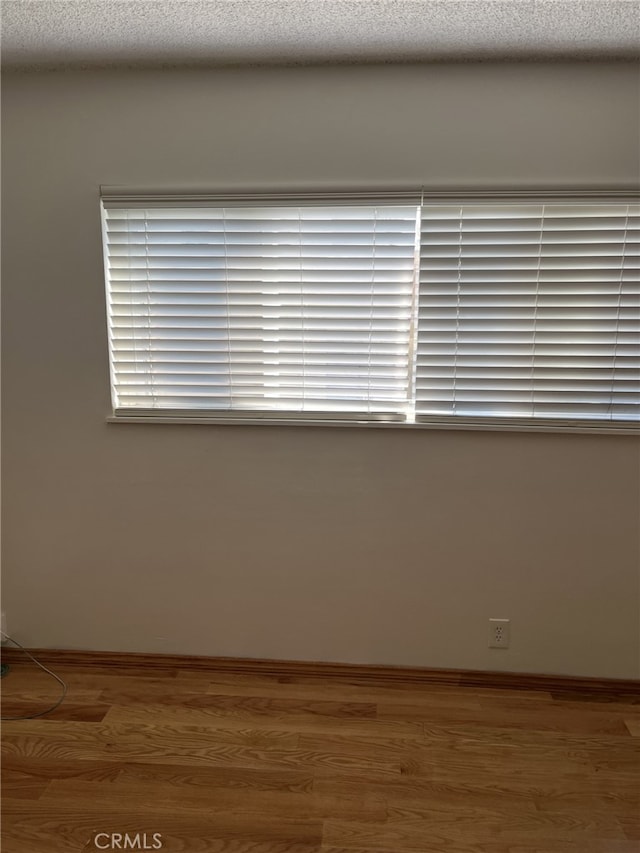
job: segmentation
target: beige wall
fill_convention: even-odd
[[[591,63],[225,71],[101,72],[5,75],[3,100],[4,348],[4,606],[10,632],[27,645],[38,646],[330,660],[634,677],[639,675],[638,439],[625,436],[306,428],[107,425],[109,398],[98,200],[98,184],[228,187],[358,185],[618,185],[638,181],[638,73],[632,65]],[[512,648],[506,652],[487,649],[487,621],[490,615],[512,619]]]

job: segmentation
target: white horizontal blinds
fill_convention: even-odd
[[[125,208],[105,204],[105,219],[112,372],[116,410],[165,410],[352,414],[402,416],[407,404],[409,339],[416,216],[416,206],[375,206],[183,207]]]
[[[497,203],[426,205],[422,209],[420,286],[416,380],[416,409],[419,420],[437,415],[627,421],[640,417],[640,292],[638,274],[640,207],[625,203]]]

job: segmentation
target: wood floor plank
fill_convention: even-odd
[[[315,792],[341,796],[361,796],[365,794],[374,794],[385,800],[388,806],[401,805],[432,805],[439,808],[466,806],[489,808],[498,803],[503,807],[534,812],[536,808],[533,797],[542,790],[531,786],[523,790],[514,790],[498,778],[486,780],[484,784],[469,784],[463,780],[458,783],[442,783],[427,778],[404,774],[399,779],[375,781],[349,776],[328,776],[315,779],[313,785]],[[548,797],[561,796],[562,792],[550,779],[543,791]],[[578,802],[586,795],[582,794],[578,798]]]
[[[626,838],[635,842],[640,850],[640,813],[637,809],[633,812],[628,812],[624,814],[617,814],[616,817],[623,831]]]
[[[0,780],[3,796],[20,799],[38,799],[49,784],[49,780],[42,778],[20,770],[13,770],[3,766],[0,775]]]
[[[545,846],[544,849],[535,844],[519,845],[515,846],[510,843],[500,842],[494,839],[485,843],[460,842],[452,841],[444,848],[439,846],[439,842],[433,842],[426,838],[420,853],[451,853],[637,853],[636,849],[632,851],[616,847],[610,847],[611,841],[604,841],[596,843],[590,842],[555,841],[552,846]],[[394,848],[366,847],[336,847],[331,845],[321,847],[321,853],[415,853],[414,850]]]
[[[106,782],[114,780],[122,770],[123,766],[121,762],[105,760],[87,760],[83,758],[68,760],[55,756],[47,756],[27,759],[19,753],[13,753],[3,748],[2,757],[2,770],[9,770],[26,772],[35,779],[39,779],[46,783],[54,779],[77,778]]]
[[[47,721],[26,721],[12,724],[11,732],[3,736],[2,751],[34,759],[47,756],[63,759],[81,758],[99,760],[135,761],[148,764],[166,763],[168,757],[175,764],[291,769],[300,768],[316,768],[330,772],[362,771],[376,775],[397,775],[400,771],[399,764],[368,756],[361,759],[327,751],[304,750],[297,748],[299,734],[284,731],[236,730],[190,726],[160,725],[112,725]]]
[[[75,853],[101,849],[92,842],[99,832],[137,835],[146,833],[149,839],[157,832],[162,838],[162,851],[214,851],[243,853],[256,850],[271,853],[319,853],[322,833],[322,822],[272,816],[255,816],[249,821],[244,814],[236,815],[168,811],[142,814],[136,809],[124,806],[92,811],[69,804],[45,804],[39,801],[31,802],[7,799],[5,803],[6,814],[3,818],[5,840],[10,846],[3,846],[3,853],[14,853],[12,846],[14,839],[26,850],[31,842],[31,853],[53,853],[59,851]]]
[[[487,720],[486,723],[453,722],[449,723],[427,721],[423,724],[425,737],[428,743],[433,739],[440,741],[448,737],[452,742],[472,743],[477,742],[485,748],[490,744],[498,746],[527,746],[534,742],[539,747],[545,746],[549,749],[576,748],[587,749],[592,757],[596,754],[602,752],[609,756],[617,753],[639,755],[640,749],[624,730],[618,730],[614,733],[600,733],[568,732],[564,730],[516,728],[497,725],[495,720]]]
[[[440,809],[468,806],[487,809],[496,806],[518,812],[560,808],[595,809],[617,818],[640,815],[639,793],[626,791],[625,796],[613,794],[604,796],[589,787],[589,780],[582,778],[560,779],[550,776],[530,779],[525,775],[517,776],[515,785],[510,778],[503,778],[499,773],[489,777],[479,774],[473,779],[463,776],[447,782],[404,774],[400,779],[377,782],[349,776],[336,776],[317,778],[314,782],[314,791],[338,796],[360,796],[373,793],[384,799],[390,807],[395,806],[427,805]]]
[[[378,706],[378,719],[384,719],[422,721],[426,723],[456,722],[507,728],[517,728],[533,731],[565,731],[569,733],[614,734],[629,735],[623,720],[607,714],[605,706],[600,713],[584,713],[574,706],[560,714],[553,706],[538,708],[481,708],[477,710],[449,707],[445,708],[429,707],[415,703],[395,704],[381,702]]]
[[[141,790],[147,790],[147,785],[155,781],[163,781],[173,785],[189,787],[204,787],[208,789],[227,788],[238,790],[281,791],[295,793],[308,793],[312,791],[314,783],[314,775],[309,771],[228,767],[186,766],[171,764],[144,764],[131,762],[117,765],[116,776],[118,780],[134,781]]]
[[[198,786],[177,786],[167,781],[148,780],[142,788],[137,779],[120,777],[107,787],[100,782],[73,779],[50,782],[39,799],[43,806],[56,803],[62,806],[69,803],[104,814],[125,804],[130,808],[135,807],[141,815],[179,809],[181,814],[193,813],[194,817],[211,812],[228,815],[241,814],[285,819],[308,820],[338,817],[351,820],[372,821],[384,821],[387,817],[386,801],[373,793],[347,797],[322,794],[312,791],[300,793],[278,790],[262,790],[255,788],[242,788]]]
[[[3,710],[7,702],[40,702],[45,708],[60,696],[60,691],[50,679],[45,685],[34,686],[30,689],[28,680],[24,681],[22,688],[14,683],[12,673],[9,687],[4,687],[2,691],[1,702]],[[70,700],[77,704],[97,704],[102,689],[87,689],[76,686],[69,687],[64,701]]]
[[[345,846],[389,847],[393,849],[423,851],[426,840],[444,852],[454,844],[468,843],[471,838],[477,844],[489,844],[495,842],[514,845],[527,840],[540,846],[558,841],[625,839],[623,831],[615,819],[605,816],[596,817],[590,812],[567,815],[546,814],[506,815],[498,810],[485,810],[470,808],[457,810],[390,810],[390,819],[383,824],[331,820],[325,821],[324,842]]]
[[[474,844],[470,843],[454,843],[446,847],[446,853],[638,853],[638,846],[632,846],[632,842],[607,839],[598,841],[587,841],[555,840],[542,847],[535,843],[514,845],[510,843],[504,843],[493,840],[487,843]],[[398,848],[346,847],[338,847],[331,845],[326,845],[321,848],[321,853],[402,853]],[[442,853],[443,848],[433,846],[427,839],[420,853]]]
[[[634,718],[632,719],[628,718],[624,720],[625,725],[632,737],[640,737],[640,718]]]
[[[136,723],[147,724],[161,717],[166,724],[203,726],[214,728],[258,728],[268,726],[270,730],[281,730],[291,733],[316,733],[339,734],[349,733],[383,737],[422,736],[424,730],[423,723],[416,721],[400,721],[371,719],[366,717],[334,716],[293,711],[293,706],[289,712],[274,716],[255,715],[247,708],[235,709],[203,704],[199,707],[191,707],[188,702],[183,705],[156,705],[151,698],[148,703],[113,704],[105,717],[105,722],[116,723]]]
[[[516,808],[512,805],[506,808],[496,801],[490,808],[466,804],[448,805],[445,809],[437,804],[389,806],[387,826],[392,827],[397,824],[410,829],[429,824],[440,829],[443,836],[463,839],[469,836],[469,829],[473,824],[476,839],[487,842],[494,838],[512,843],[519,839],[536,839],[563,835],[572,840],[579,837],[620,838],[625,837],[618,820],[613,816],[585,805],[544,810],[533,810],[524,806]]]
[[[101,722],[110,709],[110,705],[98,703],[77,703],[71,699],[46,715],[48,720],[62,720],[83,722]],[[51,704],[51,700],[16,701],[8,698],[2,702],[2,718],[12,717],[17,718],[37,715],[46,710]]]
[[[423,755],[427,748],[423,737],[385,737],[350,734],[299,734],[299,746],[301,750],[320,751],[328,751],[335,754],[356,758],[374,755],[395,764],[403,766],[409,761]]]
[[[595,770],[582,754],[537,752],[535,745],[526,750],[516,749],[509,751],[482,752],[479,748],[474,751],[460,749],[457,745],[454,749],[444,746],[427,748],[414,755],[405,772],[413,775],[424,776],[435,781],[452,781],[459,779],[478,781],[491,776],[498,766],[501,780],[517,789],[522,783],[536,785],[550,778],[566,786],[584,783],[596,776]]]
[[[94,752],[92,757],[99,758],[115,754],[121,757],[128,753],[161,754],[173,748],[175,741],[185,754],[212,746],[229,745],[267,749],[271,747],[285,748],[297,746],[299,736],[295,733],[246,728],[242,729],[211,728],[187,725],[181,726],[166,724],[118,724],[57,721],[49,719],[14,722],[3,739],[3,745],[10,745],[30,738],[66,749],[71,753],[76,751],[79,757],[90,757],[87,753]]]
[[[604,815],[616,821],[621,828],[626,839],[640,841],[640,791],[626,802],[620,800],[614,805],[605,802],[604,798],[594,795],[591,799],[591,806],[589,810],[596,820]],[[584,814],[586,808],[589,804],[589,799],[585,794],[580,797],[566,798],[555,801],[549,798],[535,798],[536,809],[541,812],[569,818]]]
[[[369,702],[354,702],[290,698],[285,696],[275,697],[205,694],[186,695],[172,691],[150,697],[154,704],[174,708],[211,711],[219,715],[278,718],[293,715],[299,716],[306,715],[345,719],[376,719],[376,704]],[[136,690],[106,690],[101,693],[100,700],[110,704],[125,706],[140,704],[140,692]]]
[[[359,846],[355,847],[337,847],[332,844],[322,846],[321,853],[407,853],[398,848],[364,847]],[[457,844],[447,846],[447,853],[483,853],[483,849],[477,845],[471,845],[467,843]],[[442,848],[433,846],[429,840],[425,840],[421,853],[442,853]],[[492,850],[492,853],[497,852]]]

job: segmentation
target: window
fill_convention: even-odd
[[[418,193],[281,197],[141,197],[103,193],[103,218],[112,390],[115,417],[302,420],[490,425],[631,428],[640,417],[640,204],[629,196],[595,197],[421,197]]]

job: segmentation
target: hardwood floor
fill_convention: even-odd
[[[64,665],[54,668],[70,687],[64,705],[45,718],[2,724],[2,853],[82,853],[103,849],[146,849],[219,853],[561,853],[639,853],[640,842],[640,696],[579,689],[517,690],[368,678],[210,672],[200,668]],[[13,663],[3,682],[2,716],[35,713],[56,699],[58,685],[31,663]]]

